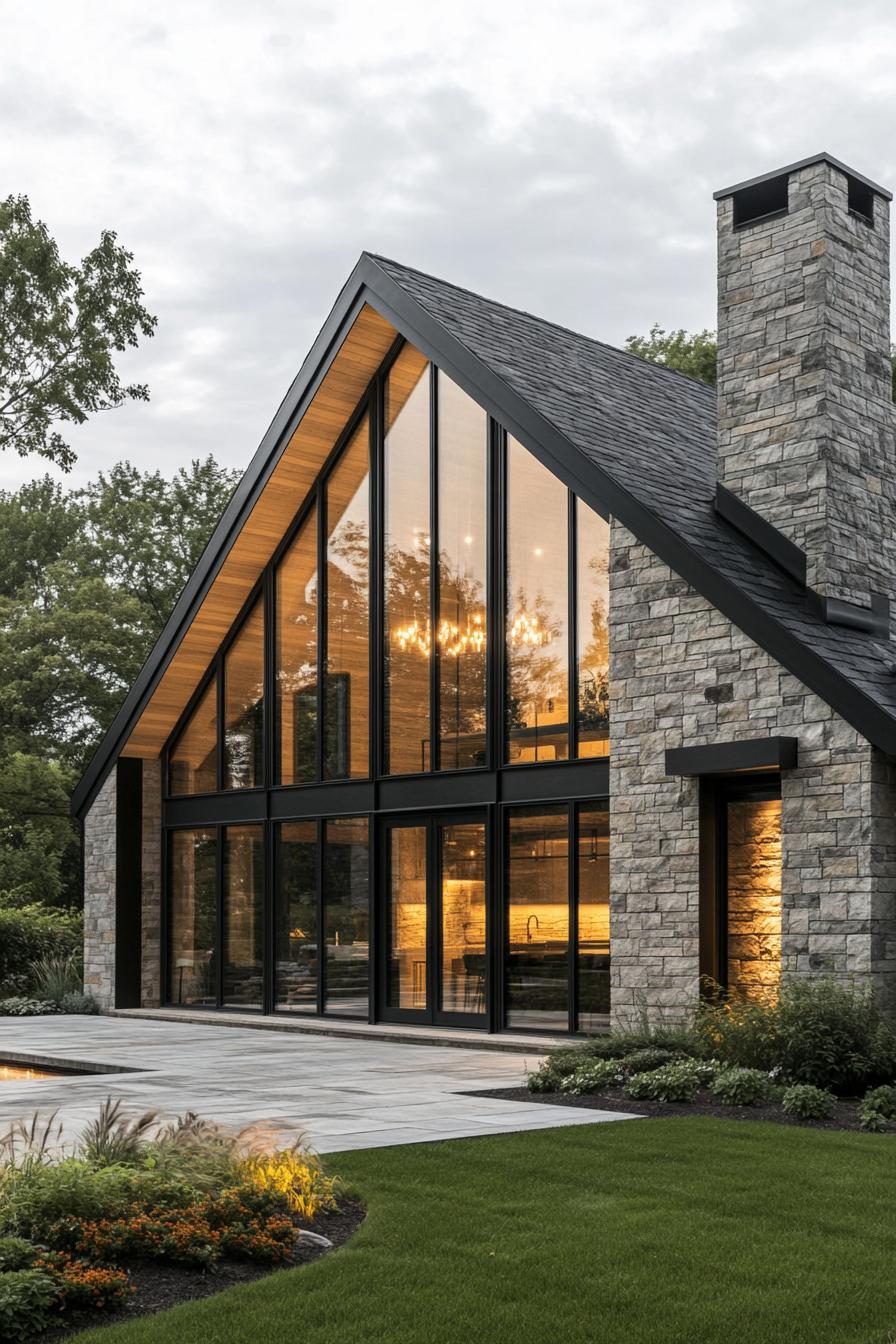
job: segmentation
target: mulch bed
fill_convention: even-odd
[[[856,1100],[838,1100],[830,1118],[824,1121],[801,1121],[787,1115],[779,1104],[740,1106],[723,1105],[709,1092],[701,1092],[691,1103],[671,1103],[631,1100],[618,1090],[579,1096],[563,1093],[534,1093],[524,1088],[481,1090],[471,1095],[490,1097],[509,1101],[621,1112],[656,1118],[675,1116],[708,1116],[725,1119],[760,1120],[830,1130],[859,1130]]]
[[[305,1243],[297,1245],[293,1258],[288,1264],[272,1266],[248,1262],[223,1261],[208,1271],[156,1261],[133,1262],[125,1266],[136,1291],[127,1306],[117,1311],[92,1312],[40,1335],[40,1344],[49,1344],[91,1327],[118,1324],[188,1302],[211,1296],[231,1287],[251,1282],[281,1270],[293,1268],[316,1260],[345,1244],[363,1222],[366,1212],[360,1203],[346,1199],[334,1212],[321,1214],[306,1228],[332,1240],[333,1248],[327,1248]]]

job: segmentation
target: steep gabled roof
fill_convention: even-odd
[[[392,261],[365,253],[355,268],[244,477],[163,632],[75,792],[72,810],[83,813],[134,729],[252,512],[258,505],[314,395],[361,315],[372,310],[432,359],[596,510],[616,517],[730,619],[879,748],[896,755],[896,682],[891,645],[866,633],[827,624],[811,605],[806,590],[717,514],[713,506],[716,480],[716,400],[706,386],[609,346]]]

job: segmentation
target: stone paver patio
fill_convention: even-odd
[[[0,1060],[22,1055],[75,1063],[81,1061],[140,1070],[0,1084],[0,1130],[38,1108],[45,1114],[57,1109],[67,1138],[73,1138],[107,1096],[121,1097],[132,1114],[153,1108],[170,1115],[188,1110],[237,1128],[260,1121],[285,1130],[303,1129],[314,1149],[324,1152],[593,1123],[628,1118],[617,1113],[508,1102],[500,1099],[463,1095],[471,1090],[518,1086],[539,1057],[487,1050],[298,1034],[191,1023],[124,1018],[61,1016],[25,1019],[0,1018]]]

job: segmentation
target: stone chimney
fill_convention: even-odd
[[[719,482],[805,554],[806,583],[819,597],[824,612],[849,612],[843,602],[881,611],[896,586],[896,452],[889,352],[889,193],[825,153],[718,193],[718,318]],[[737,505],[721,490],[716,504],[721,513]]]

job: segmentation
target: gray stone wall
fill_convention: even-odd
[[[894,768],[844,721],[614,521],[611,537],[610,668],[612,752],[610,756],[612,1008],[615,1021],[627,1020],[645,1008],[652,1014],[680,1012],[696,1004],[699,988],[699,782],[665,775],[665,748],[780,734],[799,739],[799,768],[782,776],[782,974],[870,977],[887,1001],[892,1003],[896,961],[896,797]]]
[[[143,761],[142,852],[142,953],[141,1006],[146,1007],[158,1007],[160,1002],[161,912],[161,823],[162,805],[161,762],[157,759]]]
[[[117,772],[113,768],[84,820],[84,885],[85,889],[84,968],[85,988],[94,995],[103,1010],[114,1008],[115,993]],[[142,834],[139,840],[141,847],[141,970],[140,1001],[143,1006],[158,1006],[160,999],[161,873],[161,767],[159,761],[145,760],[143,764]]]
[[[870,590],[893,594],[896,571],[896,454],[889,354],[889,202],[874,194],[874,227],[847,211],[847,176],[823,161],[790,175],[788,214],[734,231],[732,197],[718,202],[719,313],[719,480],[807,552],[809,585],[824,594],[868,604]]]
[[[96,998],[102,1009],[114,1007],[116,844],[116,770],[113,769],[97,795],[84,820],[83,843],[84,849],[84,989]]]

